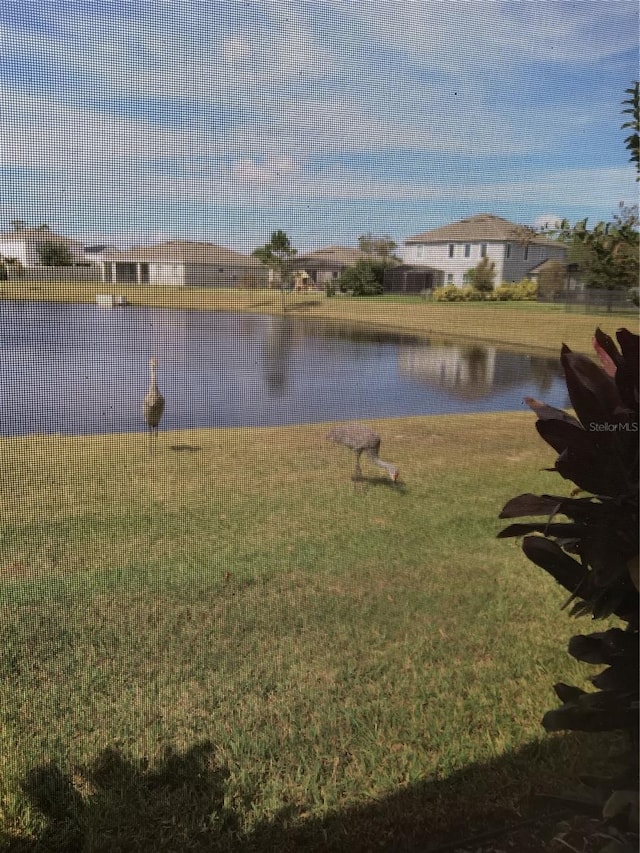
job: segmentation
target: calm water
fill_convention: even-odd
[[[257,426],[424,414],[455,413],[522,409],[522,397],[529,394],[561,407],[569,405],[558,361],[465,344],[419,343],[408,338],[339,331],[293,318],[139,308],[102,309],[89,305],[2,302],[0,308],[0,434],[56,433],[81,434],[145,430],[140,404],[148,386],[148,359],[153,354],[159,357],[159,386],[167,400],[162,429],[216,426]]]

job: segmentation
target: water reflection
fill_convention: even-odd
[[[522,385],[523,376],[531,375],[537,394],[548,394],[555,380],[560,378],[561,370],[558,361],[499,350],[494,346],[466,345],[421,345],[417,346],[401,346],[399,354],[399,369],[401,373],[414,379],[468,398],[482,398],[499,390]]]
[[[144,430],[141,405],[148,381],[147,366],[150,354],[160,357],[159,385],[167,400],[163,429],[212,426],[270,425],[409,415],[519,409],[525,394],[543,398],[555,406],[568,405],[558,360],[507,352],[491,347],[436,341],[420,342],[416,338],[304,321],[298,318],[138,308],[107,310],[88,305],[0,302],[0,431],[3,435],[33,433],[94,433]]]

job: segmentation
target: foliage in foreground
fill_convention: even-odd
[[[577,485],[577,492],[587,493],[587,497],[523,494],[506,503],[500,517],[547,516],[544,521],[512,524],[498,535],[505,537],[524,535],[523,550],[528,558],[548,572],[570,592],[571,615],[589,614],[596,620],[614,615],[627,626],[575,637],[569,641],[568,652],[580,661],[608,667],[591,678],[595,693],[559,682],[554,688],[563,705],[545,715],[542,723],[548,731],[571,730],[595,732],[622,730],[629,737],[624,769],[616,779],[598,782],[609,843],[607,853],[636,849],[638,834],[638,602],[638,511],[639,337],[624,329],[617,331],[619,351],[611,338],[597,329],[594,344],[603,367],[563,345],[561,358],[570,399],[577,417],[531,398],[526,400],[538,416],[537,431],[559,454],[553,470]],[[555,519],[564,515],[569,521]]]

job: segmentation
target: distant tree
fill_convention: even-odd
[[[23,230],[28,226],[25,220],[19,219],[15,219],[10,222],[13,231],[18,231]]]
[[[291,263],[298,251],[292,247],[289,238],[283,230],[272,231],[270,242],[256,249],[252,252],[252,256],[256,258],[276,274],[280,282],[281,286],[286,283],[291,271]]]
[[[337,284],[342,292],[350,291],[355,296],[380,295],[383,291],[384,274],[388,264],[382,261],[359,260],[354,266],[346,267],[341,274]]]
[[[496,272],[495,267],[495,263],[485,256],[480,261],[477,266],[467,271],[467,278],[470,285],[476,290],[482,293],[493,291]]]
[[[73,257],[68,247],[63,243],[52,241],[43,241],[36,246],[37,251],[41,264],[45,266],[71,266],[73,263]]]
[[[618,211],[609,222],[600,222],[591,229],[587,228],[587,218],[571,227],[565,219],[554,233],[568,247],[569,262],[578,264],[583,279],[588,287],[609,290],[626,290],[638,286],[640,272],[639,263],[640,236],[638,231],[639,219],[637,205],[627,206],[621,202]]]
[[[562,292],[565,287],[567,276],[567,271],[566,266],[562,261],[550,259],[538,276],[538,294],[543,297],[552,299],[557,294]]]
[[[622,129],[630,128],[632,132],[625,140],[625,145],[630,153],[630,160],[636,165],[636,181],[640,181],[640,103],[639,82],[636,80],[632,87],[625,90],[629,97],[622,102],[625,106],[622,113],[631,115],[631,119],[622,124]]]
[[[365,253],[386,261],[393,258],[393,252],[398,246],[389,235],[375,236],[370,233],[358,237],[358,245],[360,250]]]

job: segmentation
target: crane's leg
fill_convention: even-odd
[[[362,479],[362,473],[360,465],[360,458],[362,451],[356,451],[356,459],[354,473],[352,477],[353,481],[358,481]]]

